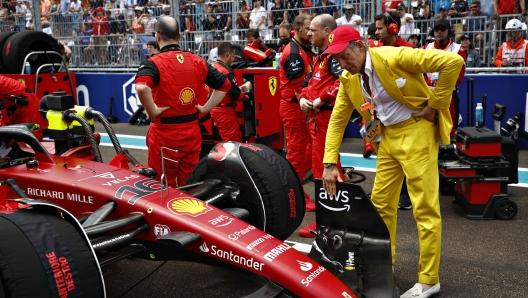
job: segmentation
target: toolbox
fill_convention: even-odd
[[[500,162],[502,137],[497,133],[485,127],[477,128],[479,127],[466,127],[462,128],[457,128],[456,135],[456,139],[457,153],[462,157],[466,159],[470,162]]]

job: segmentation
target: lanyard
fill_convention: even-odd
[[[374,109],[375,105],[374,95],[375,97],[374,91],[375,87],[374,72],[374,68],[372,64],[372,72],[370,77],[365,73],[364,75],[368,77],[371,82],[371,84],[369,84],[368,80],[367,82],[362,74],[362,77],[365,85],[366,83],[368,87],[369,86],[370,91],[371,101],[369,105],[368,104],[369,111],[371,115],[371,120],[375,120],[375,113]],[[364,96],[365,104],[369,102],[367,100]],[[368,92],[367,88],[365,88],[367,92]],[[370,85],[372,85],[371,89]]]

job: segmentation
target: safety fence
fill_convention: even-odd
[[[73,55],[69,65],[75,71],[134,71],[146,56],[146,43],[154,38],[151,34],[158,19],[166,15],[176,16],[181,26],[182,32],[180,44],[183,49],[191,51],[207,59],[211,50],[224,40],[242,45],[246,43],[244,36],[255,16],[264,16],[265,20],[259,28],[259,34],[265,43],[272,46],[278,42],[278,26],[283,23],[291,24],[298,13],[308,13],[314,15],[325,13],[333,14],[337,18],[347,15],[354,18],[361,17],[362,22],[358,27],[364,36],[369,24],[374,21],[374,16],[385,10],[386,4],[395,1],[353,0],[336,0],[335,5],[321,6],[320,1],[277,1],[262,2],[265,12],[260,15],[240,1],[209,1],[199,4],[190,3],[176,7],[160,6],[114,8],[106,10],[103,14],[108,17],[107,35],[101,36],[94,35],[92,29],[93,11],[74,13],[48,14],[42,16],[46,19],[29,21],[24,17],[16,16],[14,22],[0,18],[0,31],[11,31],[15,24],[20,31],[32,29],[38,23],[38,27],[62,41],[72,49]],[[493,61],[499,47],[506,39],[505,23],[512,18],[523,19],[521,14],[507,14],[493,18],[483,17],[448,18],[452,26],[455,41],[459,42],[461,35],[468,35],[474,48],[480,54],[481,64],[476,67],[484,67],[487,72],[495,71]],[[401,34],[405,39],[413,34],[417,35],[422,45],[431,40],[429,36],[434,18],[442,7],[447,7],[452,3],[448,0],[433,0],[428,2],[430,9],[430,19],[418,19],[412,22],[412,31]],[[412,6],[411,1],[402,1],[408,8]],[[489,9],[487,2],[481,4],[483,10]],[[352,5],[353,11],[344,10],[347,5]]]

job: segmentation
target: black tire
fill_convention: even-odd
[[[496,218],[503,220],[509,220],[513,219],[516,215],[518,211],[518,209],[517,204],[513,201],[509,199],[505,199],[498,202],[495,207],[495,214]]]
[[[54,278],[52,271],[48,277],[43,263],[50,260],[34,247],[34,239],[45,239],[49,241],[49,237],[41,234],[53,234],[56,230],[61,241],[62,249],[69,252],[72,260],[68,263],[72,273],[76,272],[75,285],[75,292],[86,298],[97,297],[103,297],[104,293],[103,285],[96,260],[88,245],[73,226],[68,221],[61,218],[55,210],[48,212],[34,210],[17,210],[17,219],[24,223],[30,218],[37,218],[39,223],[46,227],[46,232],[40,234],[38,238],[32,237],[20,227],[19,223],[15,224],[12,220],[0,216],[0,266],[0,281],[4,291],[0,293],[8,297],[58,297],[57,288],[52,292],[49,281],[61,282]],[[63,277],[67,277],[64,265],[62,265]]]
[[[240,150],[240,155],[245,165],[262,197],[263,202],[260,202],[260,198],[248,197],[250,201],[248,205],[257,206],[264,206],[265,211],[259,210],[253,213],[265,213],[266,223],[266,227],[261,227],[249,208],[250,216],[244,219],[249,223],[263,230],[277,238],[283,240],[287,239],[297,228],[304,218],[305,208],[304,192],[299,178],[291,165],[287,160],[270,148],[264,145],[258,144],[252,144],[250,145],[262,149],[253,151],[245,147],[241,143]],[[205,177],[207,160],[207,155],[200,161],[188,178],[187,183],[203,181]],[[296,202],[290,202],[289,194],[293,194],[292,198]],[[245,196],[242,192],[239,196]]]
[[[22,69],[25,57],[31,52],[36,51],[51,51],[60,52],[60,48],[57,40],[51,36],[43,32],[37,31],[25,31],[8,38],[2,49],[2,56],[5,66],[10,73],[20,73]],[[54,63],[60,65],[62,58],[55,54],[39,54],[28,60],[30,62],[32,69],[36,69],[44,64]]]
[[[13,32],[9,31],[7,32],[1,32],[0,35],[0,49],[3,49],[3,47],[7,40],[13,35],[19,33],[17,32]],[[0,55],[0,73],[5,74],[9,73],[7,68],[4,64],[3,55]],[[21,71],[17,72],[20,73],[20,72]]]

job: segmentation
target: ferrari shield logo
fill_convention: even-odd
[[[23,79],[18,79],[18,80],[20,83],[25,85],[25,80]]]
[[[330,34],[329,37],[329,42],[332,43],[334,39],[334,34]]]
[[[324,64],[324,60],[320,62],[319,67],[322,68],[323,68]]]
[[[183,55],[179,54],[178,55],[177,53],[176,58],[178,61],[178,63],[179,61],[182,65],[184,61],[184,59]]]
[[[269,89],[272,96],[274,96],[276,92],[277,88],[277,78],[273,76],[274,77],[270,77],[268,82],[269,84]]]
[[[182,198],[170,200],[167,204],[168,209],[174,213],[178,215],[188,215],[194,217],[196,217],[206,213],[212,210],[212,209],[208,204],[203,201],[192,198]]]

